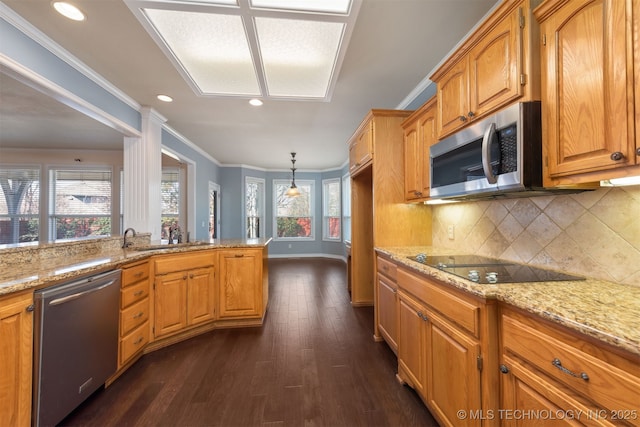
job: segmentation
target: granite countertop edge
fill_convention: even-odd
[[[36,290],[68,281],[119,268],[126,264],[144,260],[157,255],[193,252],[214,249],[252,248],[266,248],[272,239],[228,239],[181,246],[177,244],[155,249],[156,245],[150,245],[154,249],[144,250],[133,248],[107,251],[90,255],[65,258],[53,266],[49,261],[45,267],[26,259],[23,268],[14,273],[6,272],[0,276],[0,297],[28,290]]]
[[[541,282],[490,284],[479,284],[432,267],[424,265],[407,258],[418,253],[445,255],[459,254],[459,252],[431,247],[375,247],[377,252],[386,256],[404,267],[481,298],[488,299],[495,299],[621,349],[640,357],[640,286],[620,284],[589,278],[579,281]]]

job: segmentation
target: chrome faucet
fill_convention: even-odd
[[[173,244],[174,235],[178,243],[182,243],[182,233],[179,225],[176,225],[169,228],[169,244]]]
[[[134,229],[132,228],[127,228],[124,232],[123,239],[123,243],[122,248],[124,249],[129,247],[132,246],[132,242],[127,242],[127,235],[130,230],[132,233],[132,237],[136,237],[136,233]]]

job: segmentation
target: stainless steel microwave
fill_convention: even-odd
[[[541,105],[539,101],[517,103],[479,121],[430,147],[431,197],[459,199],[526,196],[554,193],[567,190],[545,189],[542,185],[542,166]]]

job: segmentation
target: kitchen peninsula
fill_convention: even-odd
[[[148,236],[138,234],[131,247],[124,250],[121,237],[0,249],[4,268],[0,275],[0,352],[3,356],[3,368],[0,374],[0,414],[9,414],[12,425],[29,425],[31,418],[32,363],[34,336],[34,291],[117,269],[122,269],[117,372],[107,381],[107,386],[146,353],[217,328],[256,326],[262,325],[268,302],[268,268],[267,263],[269,239],[214,240],[173,245],[150,245]]]

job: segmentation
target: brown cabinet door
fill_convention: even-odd
[[[436,119],[436,99],[433,98],[422,106],[419,115],[409,126],[404,129],[404,162],[405,184],[405,201],[415,201],[429,198],[430,184],[430,146],[437,142]]]
[[[389,345],[394,351],[398,349],[397,338],[397,315],[398,315],[396,286],[388,279],[384,276],[378,273],[377,277],[378,287],[378,328],[381,333]]]
[[[398,374],[402,380],[408,383],[418,393],[426,399],[426,350],[427,346],[425,334],[426,328],[426,322],[424,316],[426,309],[409,297],[399,292],[399,309],[398,360]]]
[[[405,196],[405,200],[409,201],[422,198],[421,190],[422,184],[420,171],[423,163],[420,154],[418,139],[419,138],[417,126],[419,122],[415,122],[414,125],[404,130],[404,160]]]
[[[520,52],[522,52],[522,31],[519,25],[519,17],[522,13],[521,8],[517,8],[502,20],[488,33],[481,40],[469,53],[469,67],[470,109],[467,114],[471,113],[472,117],[484,115],[516,99],[522,95],[522,87],[520,83],[520,78],[522,63]]]
[[[371,162],[373,158],[373,124],[370,122],[365,126],[352,143],[349,148],[350,168],[350,172],[352,175],[356,173]]]
[[[445,425],[460,425],[459,411],[463,410],[468,414],[481,408],[480,370],[478,360],[480,353],[480,346],[478,342],[466,336],[446,321],[430,311],[427,315],[427,351],[426,355],[427,365],[427,397],[428,403],[440,420],[445,421]],[[480,425],[480,420],[470,417],[464,420],[465,425]]]
[[[262,260],[259,251],[243,250],[220,252],[219,303],[219,318],[234,317],[251,317],[260,316],[262,312],[262,302],[261,295],[262,291],[261,264]]]
[[[469,101],[469,67],[468,58],[465,57],[447,72],[438,83],[437,91],[438,119],[438,138],[442,138],[454,132],[467,124],[472,117],[469,117],[470,108]]]
[[[155,289],[154,336],[159,337],[163,335],[180,330],[187,326],[186,307],[186,288],[188,272],[178,272],[155,277]]]
[[[569,0],[549,15],[539,16],[542,41],[541,52],[543,120],[543,137],[548,165],[547,173],[552,178],[560,178],[581,173],[627,166],[636,162],[634,135],[630,125],[633,121],[633,108],[627,97],[628,88],[633,87],[633,78],[627,53],[627,17],[630,12],[625,9],[628,2],[616,0]]]
[[[215,308],[214,268],[204,268],[188,272],[187,287],[187,324],[192,325],[215,319]]]
[[[32,360],[33,320],[32,312],[26,310],[33,302],[32,293],[5,298],[0,300],[0,360],[2,364],[0,368],[0,426],[31,426]]]
[[[424,198],[428,198],[430,189],[430,147],[437,142],[437,125],[436,121],[437,109],[434,98],[430,106],[425,112],[418,125],[419,130],[418,153],[422,162],[420,171],[421,181],[421,187],[419,191],[421,192]]]

